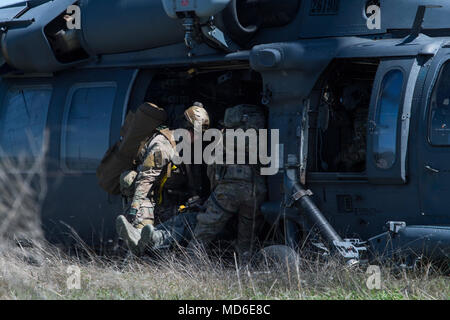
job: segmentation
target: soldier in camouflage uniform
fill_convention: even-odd
[[[338,170],[349,172],[361,172],[365,170],[366,154],[367,119],[368,117],[367,108],[359,108],[354,111],[354,117],[352,123],[348,124],[350,128],[353,124],[353,137],[343,145],[342,150],[339,154],[336,160]]]
[[[204,206],[206,210],[200,213],[182,214],[155,228],[151,225],[147,225],[143,229],[139,243],[139,252],[143,253],[146,247],[157,249],[170,246],[174,243],[186,240],[191,240],[188,247],[192,248],[198,245],[207,247],[224,229],[229,221],[234,217],[238,219],[237,242],[237,248],[241,256],[248,256],[252,251],[255,239],[263,220],[259,209],[266,195],[265,179],[259,173],[259,167],[255,165],[212,165],[208,167],[208,174],[213,191]],[[241,105],[234,108],[228,109],[226,113],[224,123],[227,128],[258,129],[265,127],[265,119],[264,114],[260,108],[256,106]]]
[[[122,174],[120,184],[122,193],[129,201],[129,205],[126,211],[126,216],[118,216],[116,223],[116,227],[117,231],[121,237],[126,239],[129,246],[134,250],[140,237],[140,230],[148,224],[153,225],[155,221],[155,216],[161,212],[160,207],[163,188],[173,174],[173,171],[178,169],[171,164],[176,152],[176,145],[171,131],[167,129],[163,129],[157,131],[145,144],[139,153],[137,171],[129,171]],[[197,103],[194,106],[186,110],[184,114],[186,129],[193,130],[196,123],[200,123],[204,130],[209,127],[209,118],[208,114],[201,104]],[[134,227],[128,231],[124,226],[125,219]],[[132,239],[127,235],[133,235]],[[160,222],[165,219],[159,219]]]
[[[197,214],[197,223],[189,247],[200,245],[206,248],[219,235],[233,217],[238,217],[237,244],[238,252],[242,255],[250,253],[253,248],[253,242],[262,224],[262,217],[259,209],[266,196],[266,187],[265,180],[260,174],[260,169],[258,165],[241,164],[231,165],[222,165],[214,164],[207,169],[213,191],[205,204],[206,212]],[[266,120],[262,109],[258,106],[240,105],[233,108],[227,109],[224,118],[224,126],[228,129],[241,129],[245,130],[252,129],[258,130],[264,128]],[[246,142],[245,150],[247,160],[249,148]],[[226,140],[226,132],[223,136],[225,147],[227,151]]]
[[[366,154],[367,145],[366,144],[368,113],[368,108],[370,96],[370,92],[366,86],[357,84],[345,87],[343,91],[342,104],[346,111],[346,116],[340,125],[348,131],[347,139],[344,139],[341,147],[341,151],[336,158],[335,163],[337,170],[348,172],[361,172],[365,170]]]

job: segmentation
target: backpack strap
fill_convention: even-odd
[[[173,136],[173,132],[167,128],[162,129],[158,130],[162,135],[166,137],[166,138],[174,148],[176,147],[176,143]]]
[[[173,136],[173,132],[167,128],[163,128],[165,129],[158,129],[159,134],[160,133],[169,141],[173,148],[177,147],[176,146],[176,143]],[[171,161],[167,166],[167,172],[166,174],[168,178],[170,178],[172,173],[173,167],[172,169],[173,165]]]

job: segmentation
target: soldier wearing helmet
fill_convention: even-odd
[[[254,248],[254,242],[262,223],[262,218],[259,208],[266,195],[266,187],[264,178],[260,175],[257,165],[244,164],[234,165],[223,165],[213,164],[208,167],[208,176],[210,180],[212,191],[210,196],[203,206],[204,212],[194,212],[178,215],[174,217],[165,223],[156,226],[148,225],[143,228],[137,248],[137,252],[143,254],[146,248],[156,249],[168,247],[174,243],[180,243],[184,241],[190,241],[188,246],[192,248],[198,245],[208,247],[210,243],[224,233],[226,225],[233,218],[237,218],[238,222],[237,239],[237,250],[243,262],[247,262]],[[265,127],[265,117],[261,108],[257,106],[240,105],[226,110],[224,122],[225,127],[231,129],[260,129]],[[123,229],[128,231],[128,238],[133,237],[130,225],[123,220]]]
[[[165,195],[174,197],[178,193],[171,190],[187,190],[188,181],[185,166],[174,166],[172,161],[176,153],[176,144],[173,137],[173,131],[162,127],[157,129],[153,136],[143,143],[138,155],[136,171],[122,173],[120,184],[122,193],[128,200],[125,215],[119,216],[116,222],[116,229],[120,236],[125,239],[132,250],[136,247],[140,231],[145,225],[164,222],[176,213],[176,206],[188,199],[177,199],[178,203],[172,203],[173,201],[167,201]],[[195,128],[208,129],[210,121],[208,114],[201,103],[196,103],[185,111],[183,127],[193,133]],[[123,226],[126,219],[133,226],[131,239]],[[188,196],[196,196],[192,194]]]
[[[187,109],[184,113],[184,128],[195,130],[200,127],[202,131],[206,131],[210,126],[210,121],[209,116],[207,112],[202,103],[196,101],[191,108]]]
[[[229,130],[225,130],[223,134],[224,150],[233,152],[234,155],[240,150],[245,152],[246,164],[214,164],[208,167],[208,173],[213,191],[205,204],[206,211],[197,215],[197,222],[193,234],[193,239],[188,246],[192,247],[198,245],[206,247],[222,233],[224,229],[232,218],[237,218],[238,222],[237,235],[237,250],[243,260],[250,255],[254,248],[254,241],[263,221],[259,208],[266,196],[266,187],[265,180],[260,174],[259,166],[255,164],[249,164],[249,145],[250,141],[246,141],[244,146],[233,145],[227,146],[228,140],[226,136]],[[239,105],[226,110],[223,123],[226,129],[256,130],[263,129],[266,125],[266,118],[262,108],[254,105]]]

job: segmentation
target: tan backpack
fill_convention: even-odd
[[[116,195],[120,195],[120,176],[125,171],[133,169],[135,160],[143,141],[145,141],[154,134],[155,130],[167,120],[167,115],[164,109],[150,103],[144,103],[139,107],[135,113],[131,112],[129,113],[121,130],[122,140],[118,142],[107,151],[100,164],[97,170],[97,176],[99,185],[109,194]]]

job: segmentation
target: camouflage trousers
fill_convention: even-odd
[[[199,213],[189,213],[178,215],[163,223],[156,226],[155,229],[157,243],[154,243],[152,249],[159,249],[168,248],[177,243],[188,242],[191,246],[196,242],[206,246],[212,241],[216,240],[220,235],[224,234],[224,229],[232,218],[238,217],[237,240],[238,251],[242,253],[247,252],[251,252],[253,243],[261,227],[263,220],[259,208],[265,197],[265,189],[255,188],[252,183],[239,181],[219,184],[214,191],[205,204],[206,208],[205,212]]]
[[[145,198],[139,202],[139,208],[133,220],[133,225],[139,229],[147,224],[151,224],[153,225],[161,223],[168,220],[177,214],[178,205],[169,199],[160,204],[156,204],[153,199]],[[123,211],[126,217],[132,208],[132,203],[135,190],[135,181],[137,174],[135,171],[128,171],[123,173],[120,179],[120,184],[122,196],[124,197]]]
[[[177,244],[182,245],[188,242],[192,239],[193,231],[195,229],[197,222],[197,217],[198,213],[187,213],[185,214],[180,214],[156,226],[154,231],[156,235],[154,238],[157,239],[156,243],[153,243],[151,249],[156,250],[167,249]]]
[[[205,204],[206,211],[197,215],[197,221],[192,240],[206,247],[217,238],[219,234],[223,231],[227,224],[233,217],[237,217],[238,221],[237,230],[237,247],[240,252],[252,251],[253,243],[262,225],[263,219],[259,209],[261,204],[265,198],[265,186],[256,184],[245,181],[223,181],[218,184]]]
[[[146,224],[157,225],[162,224],[177,215],[179,206],[175,204],[160,205],[156,205],[149,200],[143,202],[140,209],[137,213],[132,222],[133,226],[139,229],[143,228]],[[131,208],[130,204],[126,204],[124,207],[124,215],[127,216]]]

